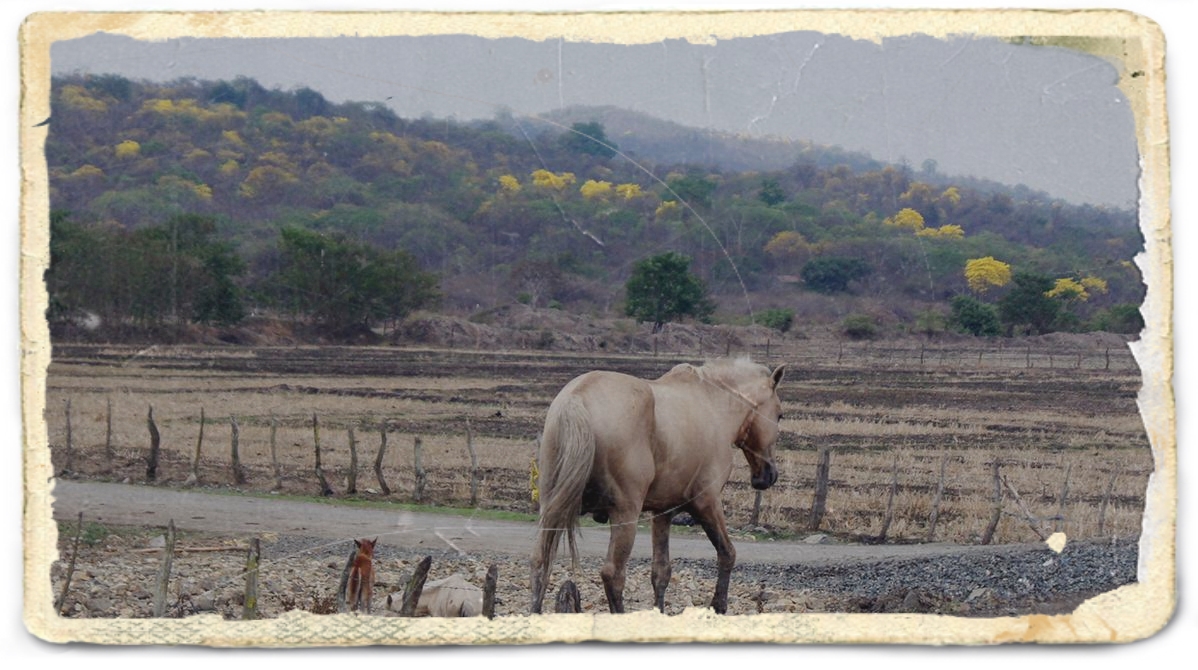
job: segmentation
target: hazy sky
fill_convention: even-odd
[[[216,79],[247,75],[270,87],[310,86],[332,100],[384,101],[400,115],[490,119],[503,105],[520,114],[534,114],[574,104],[613,104],[696,127],[809,140],[864,151],[883,161],[908,160],[916,169],[929,157],[947,174],[970,174],[1011,184],[1023,183],[1070,201],[1130,207],[1137,201],[1137,153],[1131,109],[1118,88],[1116,67],[1099,58],[1066,49],[1013,45],[989,38],[938,40],[923,36],[893,38],[881,44],[810,32],[794,32],[701,45],[675,40],[634,46],[517,39],[490,40],[468,36],[296,39],[177,39],[150,43],[107,33],[54,44],[51,57],[53,72],[112,72],[135,78],[167,80],[185,76]]]

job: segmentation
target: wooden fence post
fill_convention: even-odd
[[[246,479],[239,455],[239,425],[235,416],[231,416],[231,466],[232,478],[235,485],[241,485],[245,483]]]
[[[1017,491],[1004,474],[1002,478],[1002,483],[1010,493],[1013,499],[1031,528],[1043,542],[1048,536],[1040,526],[1039,521],[1022,500]]]
[[[756,490],[754,503],[750,519],[750,525],[756,528],[759,524],[759,518],[762,500],[763,491],[759,490]]]
[[[427,555],[420,562],[415,569],[405,588],[399,616],[404,617],[413,617],[431,565],[432,557]]]
[[[357,473],[358,465],[356,440],[354,430],[351,424],[348,428],[348,435],[350,454],[350,463],[347,479],[346,494],[357,494]]]
[[[496,564],[490,564],[484,581],[483,596],[482,615],[489,620],[494,618],[495,595],[497,584],[498,568]]]
[[[165,614],[169,581],[172,567],[176,535],[176,529],[172,518],[169,522],[167,531],[163,557],[158,576],[153,607],[153,617],[161,617]]]
[[[380,436],[380,445],[374,463],[374,471],[383,495],[390,495],[391,491],[383,475],[382,466],[387,445],[387,422],[385,418],[381,421]]]
[[[413,500],[418,503],[422,501],[426,482],[426,474],[422,464],[422,439],[417,435],[414,439],[414,463],[415,479],[413,491]]]
[[[885,542],[889,528],[893,520],[894,504],[898,488],[898,479],[897,454],[894,454],[892,464],[892,480],[882,526],[877,538],[877,542]]]
[[[824,448],[820,450],[818,464],[815,490],[811,512],[809,518],[808,529],[813,531],[818,530],[825,512],[830,466],[830,449]]]
[[[321,460],[319,429],[319,424],[318,415],[314,413],[313,418],[314,445],[315,451],[315,471],[321,490],[321,495],[326,497],[334,495],[334,492],[329,485],[326,478],[322,467]]]
[[[73,542],[71,555],[62,588],[58,597],[54,604],[55,611],[64,614],[63,609],[75,568],[79,544],[81,537],[83,522],[83,512],[79,512],[76,532]]]
[[[260,542],[258,538],[252,538],[247,552],[246,575],[246,585],[243,603],[242,620],[253,620],[258,618],[258,575],[260,560]]]
[[[929,524],[929,530],[927,538],[927,542],[933,542],[938,521],[944,488],[946,463],[948,458],[947,454],[943,454],[941,459],[937,489],[933,500]]]
[[[1100,506],[1098,522],[1098,529],[1097,533],[1100,537],[1104,531],[1106,510],[1117,478],[1121,474],[1122,466],[1120,465],[1109,481],[1107,486]]]
[[[470,476],[470,503],[471,507],[476,507],[478,503],[478,464],[477,455],[473,445],[471,424],[468,417],[466,420],[466,444],[471,463]]]
[[[282,485],[281,470],[278,462],[277,453],[276,442],[278,422],[272,411],[270,418],[270,450],[274,480],[273,490],[282,490]]]
[[[63,467],[59,475],[65,474],[73,469],[73,436],[71,416],[71,398],[66,398],[65,403],[66,435],[65,440],[65,455]]]
[[[201,457],[205,419],[205,412],[203,406],[201,406],[201,414],[197,442],[194,453],[191,466],[191,472],[185,482],[184,486],[196,486],[199,482],[198,465]]]
[[[983,533],[980,544],[986,545],[990,543],[999,522],[1001,516],[1002,504],[1002,486],[1000,476],[1000,463],[999,459],[996,455],[992,463],[992,475],[994,488],[992,517]]]
[[[1059,496],[1057,518],[1054,522],[1054,532],[1060,531],[1062,524],[1065,520],[1066,501],[1069,491],[1069,483],[1071,472],[1072,464],[1068,464],[1061,492]]]
[[[151,404],[148,411],[147,425],[150,436],[150,451],[147,460],[147,466],[146,475],[147,481],[154,482],[156,478],[159,457],[160,445],[160,434],[153,417],[153,410]]]
[[[105,446],[105,457],[111,465],[115,456],[112,444],[112,405],[111,396],[106,399],[106,423]]]

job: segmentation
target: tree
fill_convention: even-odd
[[[951,322],[958,331],[976,336],[992,336],[999,335],[1001,331],[1001,323],[997,311],[994,306],[982,302],[971,296],[963,295],[957,295],[951,302]]]
[[[704,321],[714,310],[714,305],[708,296],[706,288],[700,279],[689,272],[690,258],[674,252],[669,252],[639,261],[626,285],[626,297],[625,313],[639,322],[653,321],[653,332],[658,333],[666,323],[689,315]]]
[[[826,256],[809,260],[800,271],[800,276],[809,288],[815,291],[828,294],[846,291],[850,282],[867,276],[872,272],[872,268],[865,262],[859,259],[831,256]]]
[[[415,309],[431,304],[438,298],[435,276],[420,270],[414,258],[403,250],[389,251],[351,240],[340,234],[329,235],[288,226],[280,231],[281,267],[274,282],[283,289],[284,297],[293,309],[310,317],[323,327],[335,333],[352,334],[379,319],[399,320]]]
[[[999,315],[1010,334],[1016,329],[1027,329],[1033,334],[1043,334],[1052,331],[1052,325],[1059,312],[1060,304],[1047,295],[1053,288],[1055,283],[1052,278],[1038,274],[1019,272],[1013,278],[1014,287],[998,302]]]
[[[892,217],[888,217],[883,221],[884,225],[905,229],[917,233],[923,229],[925,225],[924,217],[916,210],[909,208],[904,208],[897,213]]]
[[[1092,329],[1109,332],[1127,334],[1138,334],[1144,329],[1144,322],[1138,305],[1129,303],[1114,304],[1106,310],[1102,310],[1095,315],[1091,323]]]
[[[524,259],[513,266],[510,275],[511,282],[519,292],[528,294],[529,300],[529,305],[535,310],[543,297],[551,298],[554,290],[562,284],[562,272],[556,264],[550,261]]]
[[[561,141],[563,147],[570,152],[606,158],[610,158],[616,155],[618,146],[606,137],[604,126],[597,122],[573,123],[570,131],[563,134]]]
[[[761,187],[758,196],[759,200],[768,206],[774,206],[786,201],[787,195],[776,179],[768,178],[762,180]]]
[[[982,258],[967,260],[964,272],[965,277],[971,289],[982,294],[992,287],[1003,287],[1011,281],[1011,274],[1010,265],[989,256]]]
[[[717,186],[716,182],[708,178],[696,175],[673,175],[667,178],[668,191],[662,197],[663,201],[671,201],[680,200],[697,209],[710,209],[712,205],[711,197]]]
[[[612,187],[611,183],[606,181],[588,180],[580,188],[580,192],[585,199],[590,200],[605,197],[612,192]]]

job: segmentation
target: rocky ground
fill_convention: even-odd
[[[741,564],[733,574],[728,614],[749,615],[760,612],[919,612],[966,616],[1001,616],[1034,613],[1066,613],[1091,596],[1135,581],[1137,543],[1070,543],[1059,555],[1046,547],[1020,546],[1001,551],[937,558],[838,561],[824,564]],[[64,607],[66,617],[147,617],[151,615],[163,541],[161,531],[86,527]],[[262,545],[260,616],[270,618],[292,609],[331,614],[336,610],[336,592],[349,543],[294,536],[266,536]],[[241,617],[246,541],[232,536],[190,532],[179,535],[166,614],[173,617],[215,612],[229,618]],[[496,616],[522,616],[528,609],[528,578],[525,557],[406,549],[380,544],[376,554],[375,614],[393,616],[385,608],[386,595],[401,591],[412,568],[425,554],[433,557],[429,580],[460,574],[480,587],[490,564],[499,565]],[[714,561],[677,559],[667,597],[667,615],[708,603],[714,586]],[[585,611],[607,611],[598,571],[601,558],[583,558],[581,571],[575,577]],[[648,562],[643,559],[630,562],[625,604],[632,612],[653,607]],[[60,594],[68,562],[60,559],[52,570],[55,595]],[[554,592],[567,575],[564,560],[559,560],[551,587]],[[71,533],[62,533],[58,547],[65,560],[70,556]]]

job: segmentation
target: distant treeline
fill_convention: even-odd
[[[636,163],[626,159],[614,137],[596,120],[549,125],[500,114],[493,121],[466,123],[434,119],[401,119],[381,103],[331,103],[313,89],[269,90],[250,79],[146,83],[112,75],[55,77],[46,153],[51,185],[51,319],[70,320],[92,313],[112,323],[233,322],[254,311],[296,315],[334,329],[370,327],[401,318],[412,309],[435,306],[461,313],[520,299],[602,314],[618,310],[633,266],[648,256],[670,250],[685,255],[726,316],[732,319],[746,289],[763,304],[799,309],[828,295],[889,312],[881,320],[915,324],[916,315],[948,314],[952,299],[965,296],[995,308],[1015,284],[976,285],[965,275],[968,262],[990,258],[1049,283],[1090,281],[1089,290],[1055,295],[1065,319],[1041,325],[1047,329],[1109,327],[1110,308],[1139,304],[1144,286],[1131,258],[1143,247],[1134,212],[1064,203],[1022,188],[990,193],[938,173],[934,164],[864,169],[860,157],[827,167],[829,149],[799,142],[790,168],[771,171],[729,171],[702,164],[660,164],[652,151],[670,152],[671,132],[690,141],[669,124],[650,124],[639,134]]]

